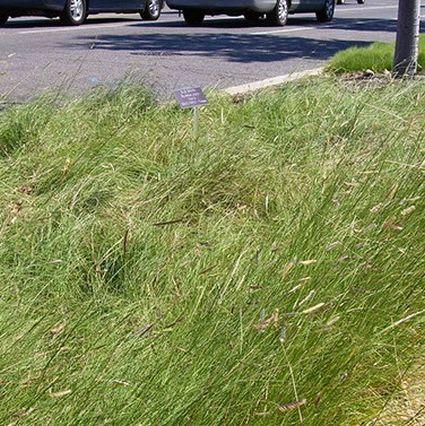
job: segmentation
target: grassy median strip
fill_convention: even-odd
[[[59,106],[41,100],[0,113],[0,401],[0,424],[103,425],[220,425],[259,424],[351,425],[372,419],[399,393],[403,379],[424,355],[425,197],[425,86],[420,82],[396,82],[382,88],[324,78],[299,82],[249,98],[234,100],[212,94],[211,105],[201,113],[201,136],[196,141],[191,134],[191,114],[174,106],[158,106],[144,90],[124,86],[113,93],[97,94]]]
[[[390,71],[393,67],[393,63],[395,44],[391,43],[376,42],[367,47],[354,47],[338,52],[329,63],[326,70],[338,73],[349,73],[360,72],[368,70],[375,72],[382,72],[386,70]],[[421,35],[420,40],[419,71],[425,71],[425,35]]]

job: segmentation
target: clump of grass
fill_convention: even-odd
[[[343,50],[335,54],[328,65],[326,70],[336,73],[351,73],[371,70],[374,72],[381,72],[392,69],[393,63],[395,44],[391,43],[376,42],[367,47],[354,47]],[[420,36],[420,51],[418,63],[420,72],[425,69],[425,35]]]
[[[0,424],[119,424],[168,425],[279,424],[338,425],[366,422],[378,414],[400,387],[399,374],[424,354],[424,217],[425,89],[421,83],[398,82],[385,87],[353,92],[333,77],[293,84],[234,104],[229,98],[212,95],[211,105],[201,113],[202,129],[199,139],[192,138],[190,112],[155,104],[147,93],[123,87],[114,94],[92,96],[57,107],[25,105],[0,113],[0,145],[6,146],[0,159],[0,331]]]

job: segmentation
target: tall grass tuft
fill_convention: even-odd
[[[370,70],[374,72],[382,72],[386,70],[392,71],[395,46],[395,43],[388,43],[376,42],[367,47],[352,47],[337,53],[331,60],[326,70],[337,73],[349,73],[360,72]],[[425,71],[425,35],[421,35],[419,48],[418,67],[420,72]]]

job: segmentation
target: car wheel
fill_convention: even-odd
[[[4,14],[0,14],[0,26],[1,26],[5,25],[8,20],[9,16]]]
[[[63,13],[61,17],[62,22],[68,25],[81,25],[85,20],[87,16],[87,4],[86,0],[67,0],[65,4],[65,8]]]
[[[365,0],[357,0],[357,3],[360,4],[365,4]]]
[[[147,0],[145,9],[140,13],[143,20],[153,21],[158,20],[161,14],[162,5],[162,1],[160,0]]]
[[[337,5],[341,5],[345,4],[345,0],[337,0]]]
[[[248,11],[244,13],[244,16],[247,21],[251,23],[258,23],[258,22],[262,17],[263,16],[261,13],[251,12],[253,11]]]
[[[185,22],[189,25],[193,25],[197,26],[198,25],[202,25],[203,21],[204,21],[205,15],[204,13],[197,11],[189,10],[185,10],[183,11],[183,15]]]
[[[289,11],[289,0],[278,0],[275,7],[271,13],[267,14],[267,21],[274,25],[282,26],[286,25],[288,19]]]
[[[325,0],[325,2],[324,7],[320,11],[316,13],[317,20],[322,23],[324,22],[328,22],[332,21],[334,15],[335,7],[335,0]]]

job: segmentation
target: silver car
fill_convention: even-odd
[[[335,4],[335,0],[167,0],[167,3],[170,8],[182,11],[186,23],[190,25],[201,25],[206,15],[226,14],[232,16],[244,15],[247,20],[254,23],[263,19],[274,25],[283,26],[286,24],[289,14],[300,13],[315,13],[319,22],[327,22],[333,19]]]

